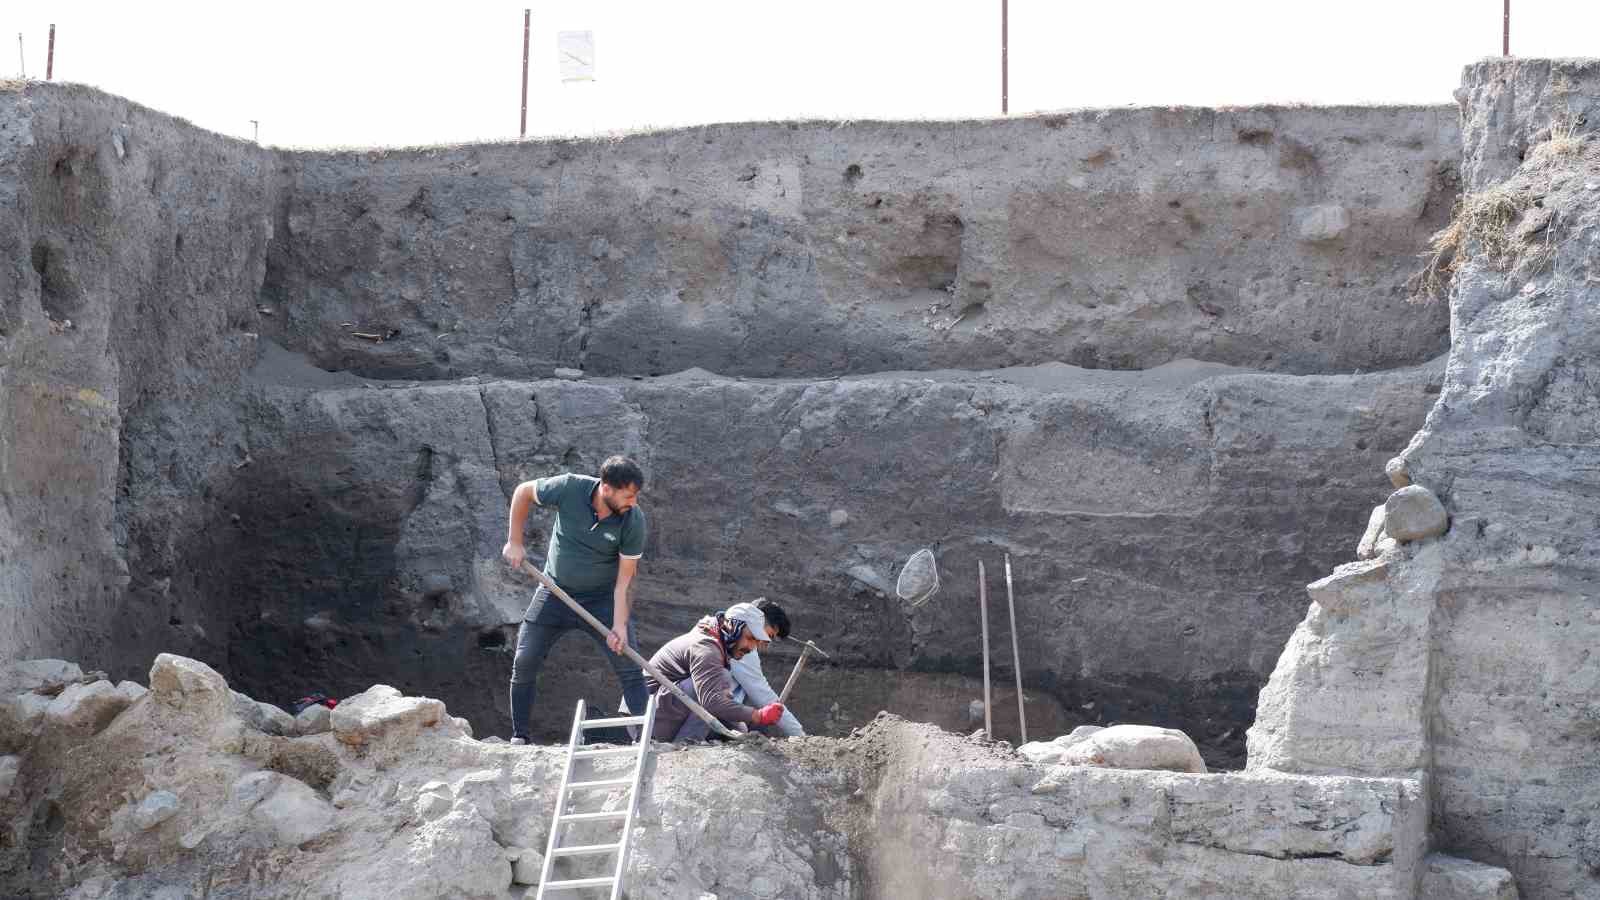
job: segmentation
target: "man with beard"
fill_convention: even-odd
[[[653,669],[695,699],[705,710],[729,727],[748,726],[765,727],[777,724],[785,709],[776,701],[757,708],[741,704],[732,697],[736,686],[730,668],[733,662],[757,650],[777,636],[777,627],[770,626],[763,612],[753,604],[741,603],[724,612],[702,618],[690,632],[670,640],[649,660]],[[664,690],[652,674],[644,677],[650,693],[659,693],[652,735],[657,739],[675,741],[704,740],[708,725],[691,716],[690,710],[672,693]],[[630,699],[629,709],[643,709],[644,705],[634,705]]]
[[[538,673],[555,642],[570,629],[580,631],[612,651],[606,656],[618,678],[630,709],[645,709],[647,693],[640,669],[622,653],[624,642],[637,649],[636,639],[629,625],[630,609],[628,591],[642,554],[648,527],[637,501],[644,481],[640,466],[620,454],[604,460],[597,478],[572,472],[526,482],[517,486],[511,498],[507,541],[501,552],[507,564],[520,569],[525,557],[523,530],[530,505],[551,509],[555,513],[544,568],[544,573],[601,622],[611,624],[603,639],[542,585],[537,589],[520,626],[510,682],[513,744],[527,744]]]

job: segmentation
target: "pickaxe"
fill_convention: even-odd
[[[809,656],[813,651],[826,659],[832,658],[823,651],[811,640],[801,641],[797,638],[790,636],[787,639],[804,646],[801,654],[778,699],[779,704],[787,705],[789,697],[797,682],[799,676],[806,665]]]

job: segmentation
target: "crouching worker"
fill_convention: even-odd
[[[727,727],[774,725],[780,719],[784,707],[772,702],[758,709],[739,703],[733,697],[735,685],[729,665],[772,639],[776,630],[770,628],[763,614],[753,605],[741,604],[735,617],[721,614],[702,618],[692,630],[671,640],[653,655],[650,661],[656,671],[688,694]],[[661,741],[704,740],[709,728],[647,671],[645,680],[648,691],[659,694],[652,735]]]
[[[768,682],[761,667],[760,650],[765,650],[766,644],[761,642],[759,648],[733,660],[730,669],[735,682],[734,699],[752,706],[761,707],[778,701],[778,695]],[[761,597],[753,605],[764,615],[769,633],[777,640],[787,639],[790,631],[790,622],[783,608],[774,601]],[[785,708],[778,722],[762,730],[770,735],[790,737],[802,737],[806,734],[791,710]],[[724,615],[734,617],[749,603],[741,603],[733,605]]]

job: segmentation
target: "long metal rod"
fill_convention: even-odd
[[[521,102],[521,114],[519,136],[526,137],[528,79],[530,33],[531,9],[524,9],[524,41],[522,65]]]
[[[1002,78],[1002,115],[1008,115],[1008,0],[1001,0],[1001,56]]]
[[[46,81],[53,80],[53,60],[55,40],[55,24],[51,23],[49,29]]]
[[[979,593],[982,628],[983,654],[984,713],[985,721],[985,737],[993,740],[992,717],[992,700],[990,678],[989,634],[987,612],[987,595],[985,569],[981,559],[978,563]]]
[[[742,740],[744,735],[727,727],[677,686],[659,673],[648,660],[643,657],[624,641],[622,648],[625,655],[656,679],[661,688],[669,691],[694,714],[720,735],[731,740]],[[603,637],[612,630],[602,623],[574,600],[546,574],[524,561],[521,569],[534,577]]]
[[[611,900],[619,900],[631,840],[631,829],[637,812],[643,772],[649,750],[656,707],[660,696],[658,692],[649,696],[644,722],[640,727],[639,748],[630,789],[629,805],[618,850],[613,883],[610,895]]]
[[[1005,554],[1005,578],[1013,653],[1021,743],[1027,743],[1026,722],[1016,619],[1014,602],[1012,572],[1009,554]]]
[[[26,77],[25,62],[25,58],[23,46],[23,35],[20,31],[18,34],[19,58],[19,77],[25,79]]]
[[[583,739],[582,725],[585,718],[585,703],[581,698],[577,703],[564,769],[557,796],[540,879],[540,884],[535,900],[542,900],[545,894],[545,886],[551,881],[556,849],[560,846],[559,835],[563,826],[561,822],[576,761],[574,754]]]
[[[1503,56],[1509,57],[1510,11],[1511,0],[1504,0],[1503,27]]]

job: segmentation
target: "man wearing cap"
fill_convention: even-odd
[[[778,695],[769,684],[762,670],[759,650],[753,650],[731,662],[730,670],[736,685],[733,695],[735,700],[757,708],[778,701]],[[784,610],[774,601],[760,597],[753,605],[765,616],[769,631],[779,640],[787,639],[790,629],[790,622]],[[762,730],[769,734],[788,737],[802,737],[806,734],[791,710],[785,708],[778,722]],[[736,604],[727,611],[726,615],[733,616],[736,610],[752,604]]]
[[[671,640],[653,655],[650,661],[654,670],[694,698],[708,712],[729,727],[774,725],[783,713],[783,705],[771,702],[757,709],[737,702],[733,697],[735,685],[730,668],[731,662],[753,652],[776,636],[776,629],[769,626],[763,613],[752,604],[737,604],[726,613],[703,617],[692,630]],[[708,726],[696,717],[670,692],[664,691],[652,674],[644,675],[648,691],[659,694],[652,734],[659,739],[671,741],[704,739]]]
[[[643,709],[647,695],[641,670],[622,651],[624,642],[636,648],[637,640],[629,626],[629,589],[643,551],[648,526],[637,501],[644,481],[640,466],[625,456],[612,456],[603,462],[597,477],[568,473],[521,483],[512,494],[508,525],[508,537],[501,554],[510,566],[520,569],[525,557],[523,529],[530,507],[549,508],[555,513],[543,572],[602,623],[611,625],[603,640],[612,653],[606,655],[631,708]],[[577,630],[598,642],[603,639],[542,585],[535,592],[519,631],[509,684],[514,744],[528,744],[537,676],[554,643],[568,630]]]

